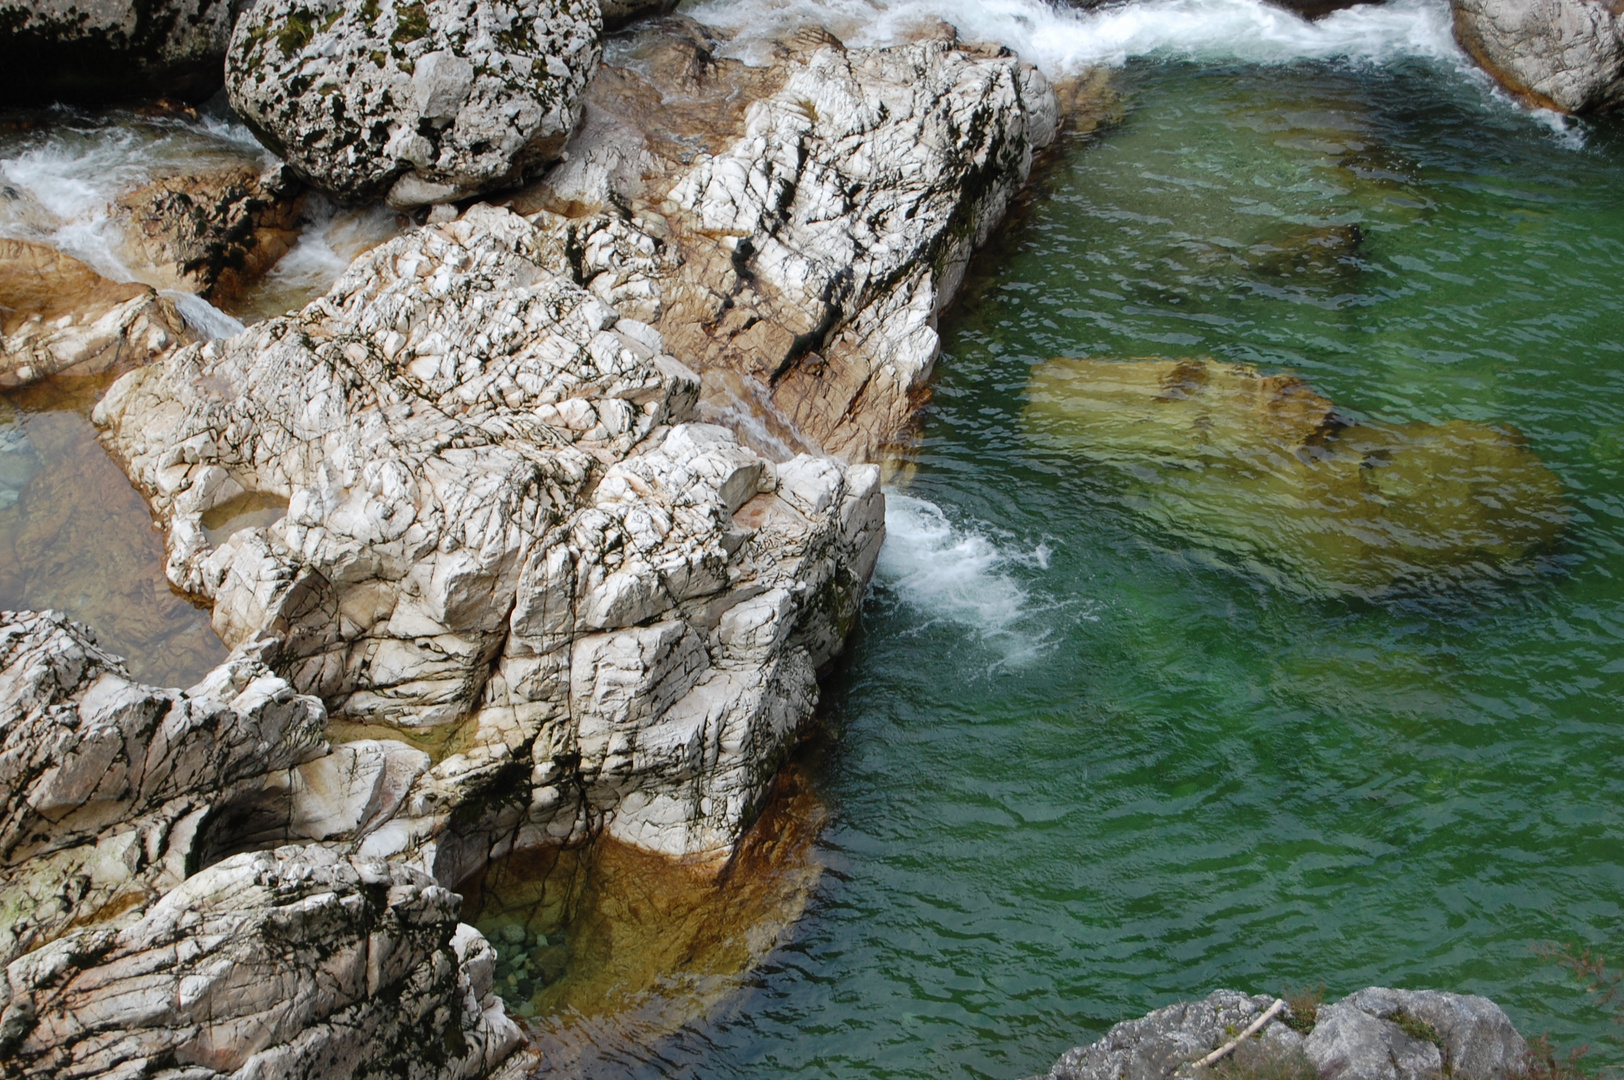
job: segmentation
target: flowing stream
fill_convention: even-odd
[[[623,971],[701,1003],[576,1024],[564,1050],[583,1077],[863,1079],[1029,1076],[1116,1021],[1224,985],[1263,993],[1322,982],[1331,997],[1371,983],[1480,992],[1504,1004],[1524,1031],[1595,1044],[1597,1063],[1624,1063],[1614,1025],[1536,945],[1572,941],[1624,954],[1624,226],[1624,128],[1525,112],[1492,89],[1453,46],[1442,0],[1397,0],[1308,23],[1253,0],[1156,0],[1084,13],[1031,0],[701,0],[685,10],[736,35],[730,51],[749,60],[773,34],[818,20],[855,45],[896,41],[934,17],[1014,48],[1058,79],[1107,63],[1123,96],[1120,121],[1094,139],[1065,138],[972,273],[950,317],[922,440],[889,491],[889,537],[859,633],[825,687],[822,730],[803,755],[777,847],[760,854],[762,926],[731,927],[728,904],[682,908],[682,938],[622,929],[634,907],[680,906],[686,883],[655,881],[632,852],[614,854],[571,928],[523,924],[524,889],[490,877],[479,913],[496,941],[536,954],[535,971],[506,954],[500,976],[540,1023],[536,1002],[615,1001]],[[1276,504],[1224,478],[1055,436],[1055,357],[1117,364],[1151,357],[1244,366],[1303,378],[1354,431],[1465,433],[1481,482],[1508,453],[1549,480],[1548,532],[1525,551],[1349,590],[1283,550],[1327,531],[1297,518],[1247,534]],[[157,682],[188,682],[224,652],[199,613],[163,584],[161,545],[138,499],[92,439],[89,385],[0,397],[0,604],[66,607]],[[168,169],[259,162],[259,151],[229,119],[67,115],[0,133],[0,234],[48,240],[124,281],[142,276],[120,258],[107,202]],[[261,318],[323,290],[353,254],[397,226],[389,215],[316,206],[303,240],[235,316]],[[661,977],[683,950],[759,964],[743,989],[704,966]],[[1441,517],[1416,545],[1447,548],[1465,527]],[[1480,485],[1465,503],[1504,510]],[[1449,481],[1439,464],[1416,482]]]

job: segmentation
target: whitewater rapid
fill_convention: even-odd
[[[1382,64],[1409,58],[1430,59],[1473,70],[1453,38],[1446,0],[1393,0],[1387,4],[1349,8],[1313,22],[1259,0],[1150,0],[1086,11],[1038,0],[701,0],[684,8],[691,17],[735,35],[730,51],[748,61],[760,54],[767,41],[806,23],[821,24],[850,45],[887,45],[910,39],[921,27],[940,21],[954,25],[964,39],[1006,45],[1054,78],[1099,65],[1118,65],[1137,57],[1181,58],[1209,62],[1234,61],[1267,64],[1340,58],[1360,63]]]

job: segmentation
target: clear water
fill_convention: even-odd
[[[1120,1019],[1224,985],[1262,992],[1321,982],[1332,997],[1371,983],[1482,992],[1504,1004],[1525,1031],[1598,1044],[1595,1062],[1623,1062],[1610,1025],[1568,975],[1532,951],[1540,941],[1584,942],[1624,956],[1624,207],[1624,137],[1616,125],[1562,132],[1504,105],[1448,62],[1424,59],[1373,65],[1313,60],[1269,67],[1161,60],[1128,65],[1126,121],[1094,145],[1069,144],[973,278],[951,322],[918,460],[890,501],[890,537],[859,636],[829,686],[815,776],[832,818],[821,839],[829,870],[797,931],[733,1005],[652,1048],[637,1077],[1026,1077]],[[1056,356],[1197,356],[1297,373],[1360,420],[1394,424],[1464,420],[1516,427],[1564,485],[1573,515],[1560,545],[1526,573],[1372,601],[1305,597],[1142,514],[1129,473],[1034,441],[1025,414],[1032,368]],[[1285,269],[1258,256],[1292,231],[1358,222],[1363,239],[1331,260]]]

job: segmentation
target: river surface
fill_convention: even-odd
[[[1524,1031],[1598,1044],[1598,1063],[1624,1062],[1607,1017],[1535,946],[1556,940],[1624,954],[1624,707],[1624,129],[1527,113],[1493,91],[1452,45],[1443,3],[1405,0],[1308,24],[1251,0],[1157,0],[1081,16],[1028,0],[706,0],[688,10],[739,35],[730,51],[747,58],[773,34],[815,18],[856,44],[886,42],[933,16],[1014,47],[1058,79],[1100,62],[1117,68],[1121,121],[1093,140],[1065,139],[971,276],[951,317],[921,441],[890,490],[887,544],[858,635],[825,686],[822,726],[796,773],[822,874],[808,874],[798,846],[774,911],[800,917],[738,994],[704,989],[702,1020],[594,1025],[573,1052],[592,1077],[865,1079],[1029,1076],[1118,1020],[1225,985],[1262,993],[1321,983],[1332,997],[1371,983],[1480,992],[1504,1004]],[[1034,411],[1034,373],[1054,359],[1202,358],[1302,377],[1350,423],[1409,432],[1457,422],[1517,443],[1555,476],[1560,538],[1523,557],[1347,596],[1202,520],[1156,512],[1180,478],[1151,461],[1104,460],[1048,433]],[[160,541],[84,419],[93,392],[9,394],[0,414],[0,602],[67,607],[159,682],[188,681],[219,657],[205,617],[162,584]],[[65,117],[49,126],[0,134],[1,231],[55,242],[113,277],[138,278],[107,229],[106,200],[182,160],[219,165],[260,159],[230,118]],[[326,209],[268,288],[237,314],[250,320],[313,293],[393,223]],[[591,938],[585,925],[543,944],[559,951]],[[1244,491],[1223,512],[1246,520]],[[598,951],[619,947],[605,922]]]
[[[1624,957],[1624,284],[1624,140],[1617,125],[1573,127],[1516,110],[1460,64],[1435,7],[1353,13],[1285,40],[1254,29],[1272,13],[1240,4],[1160,5],[1240,27],[1229,36],[1109,15],[1029,30],[1057,68],[1086,48],[1151,53],[1122,67],[1125,119],[1099,140],[1068,142],[974,275],[951,319],[915,466],[890,493],[888,542],[859,636],[828,689],[814,776],[833,817],[821,840],[830,871],[795,935],[733,1007],[662,1045],[638,1077],[1026,1077],[1118,1020],[1225,985],[1261,993],[1321,982],[1332,997],[1371,983],[1485,993],[1505,1005],[1524,1031],[1595,1044],[1593,1062],[1619,1063],[1616,1030],[1536,944],[1578,941]],[[1318,596],[1143,513],[1143,479],[1034,438],[1027,391],[1034,367],[1056,357],[1128,358],[1204,356],[1302,376],[1356,420],[1394,425],[1462,420],[1515,429],[1560,480],[1572,513],[1561,542],[1516,570],[1364,600]],[[1358,241],[1296,266],[1270,258],[1287,236],[1356,223]],[[742,5],[719,5],[719,16],[749,27]],[[1375,25],[1399,13],[1413,21],[1395,33]]]

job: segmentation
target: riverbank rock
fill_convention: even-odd
[[[0,389],[12,388],[54,375],[90,375],[124,364],[144,364],[191,338],[173,304],[144,284],[112,282],[79,261],[48,246],[22,240],[0,239]]]
[[[1294,1017],[1288,1009],[1268,1021],[1227,1059],[1199,1071],[1193,1064],[1232,1040],[1265,1014],[1276,999],[1229,990],[1217,990],[1201,1001],[1167,1006],[1142,1018],[1117,1024],[1099,1041],[1067,1051],[1041,1080],[1168,1080],[1173,1077],[1266,1075],[1316,1080],[1424,1080],[1446,1074],[1465,1080],[1510,1080],[1525,1073],[1529,1048],[1503,1011],[1487,998],[1442,992],[1366,988],[1317,1011],[1317,1016]]]
[[[816,699],[815,671],[840,647],[884,534],[877,470],[805,456],[774,466],[718,427],[692,424],[699,379],[667,355],[651,327],[620,316],[591,293],[546,271],[549,236],[515,214],[477,206],[457,222],[400,236],[361,258],[324,299],[230,340],[197,346],[119,380],[94,415],[167,531],[170,580],[213,603],[214,625],[229,646],[267,650],[273,668],[348,720],[421,730],[471,722],[473,749],[441,761],[417,782],[406,813],[366,837],[368,853],[421,859],[444,882],[460,881],[500,847],[577,839],[599,826],[636,845],[676,855],[725,854],[746,825]],[[201,515],[250,491],[288,500],[285,517],[211,544]],[[445,839],[452,814],[471,800],[485,807],[477,829],[463,812],[461,838]]]
[[[1624,103],[1624,7],[1606,0],[1452,0],[1455,36],[1466,52],[1511,92],[1539,106],[1574,113],[1614,110]]]
[[[204,869],[170,891],[140,919],[120,929],[83,928],[10,963],[0,990],[0,1054],[12,1076],[99,1078],[162,1075],[198,1080],[228,1077],[380,1076],[448,1080],[483,1076],[516,1048],[521,1036],[490,991],[494,955],[481,936],[458,923],[460,898],[416,871],[375,860],[344,858],[318,846],[241,855]]]
[[[81,4],[70,0],[6,0],[0,3],[0,22],[7,30],[0,38],[0,97],[9,104],[46,104],[56,101],[107,102],[169,95],[201,102],[222,84],[222,64],[238,5],[230,0],[99,0]]]
[[[212,298],[234,296],[271,268],[297,242],[303,188],[284,166],[262,174],[250,169],[235,169],[159,179],[117,199],[113,212],[124,233],[127,262],[150,266],[163,276],[163,286]]]
[[[101,650],[88,630],[56,613],[0,612],[0,912],[0,960],[8,960],[58,934],[69,924],[140,905],[181,880],[196,863],[211,820],[245,798],[256,798],[264,775],[291,769],[323,754],[324,709],[248,656],[237,656],[188,691],[148,687],[131,680],[120,661]]]
[[[379,6],[374,0],[262,0],[243,15],[234,30],[225,74],[231,105],[262,141],[311,184],[348,201],[385,197],[397,209],[449,202],[521,181],[527,173],[557,158],[580,113],[582,92],[599,61],[602,17],[596,0],[425,0]]]
[[[1420,588],[1484,577],[1551,548],[1561,536],[1569,516],[1561,483],[1513,430],[1462,421],[1395,425],[1353,423],[1300,379],[1205,359],[1128,361],[1057,359],[1035,367],[1027,389],[1026,426],[1036,442],[1119,468],[1133,487],[1138,511],[1176,535],[1224,552],[1265,573],[1284,572],[1283,583],[1315,595],[1374,596],[1395,588]]]
[[[610,49],[610,64],[588,89],[586,118],[568,148],[568,160],[517,201],[520,207],[555,211],[576,278],[592,291],[657,326],[677,358],[706,374],[707,416],[769,415],[782,450],[817,449],[855,461],[868,460],[909,426],[939,347],[935,320],[960,283],[969,255],[991,232],[1031,168],[1033,152],[1053,140],[1059,119],[1055,93],[1041,74],[1005,51],[959,44],[950,27],[928,40],[892,48],[848,49],[825,32],[806,29],[780,43],[765,67],[721,58],[717,39],[689,19],[669,18],[645,23]]]

